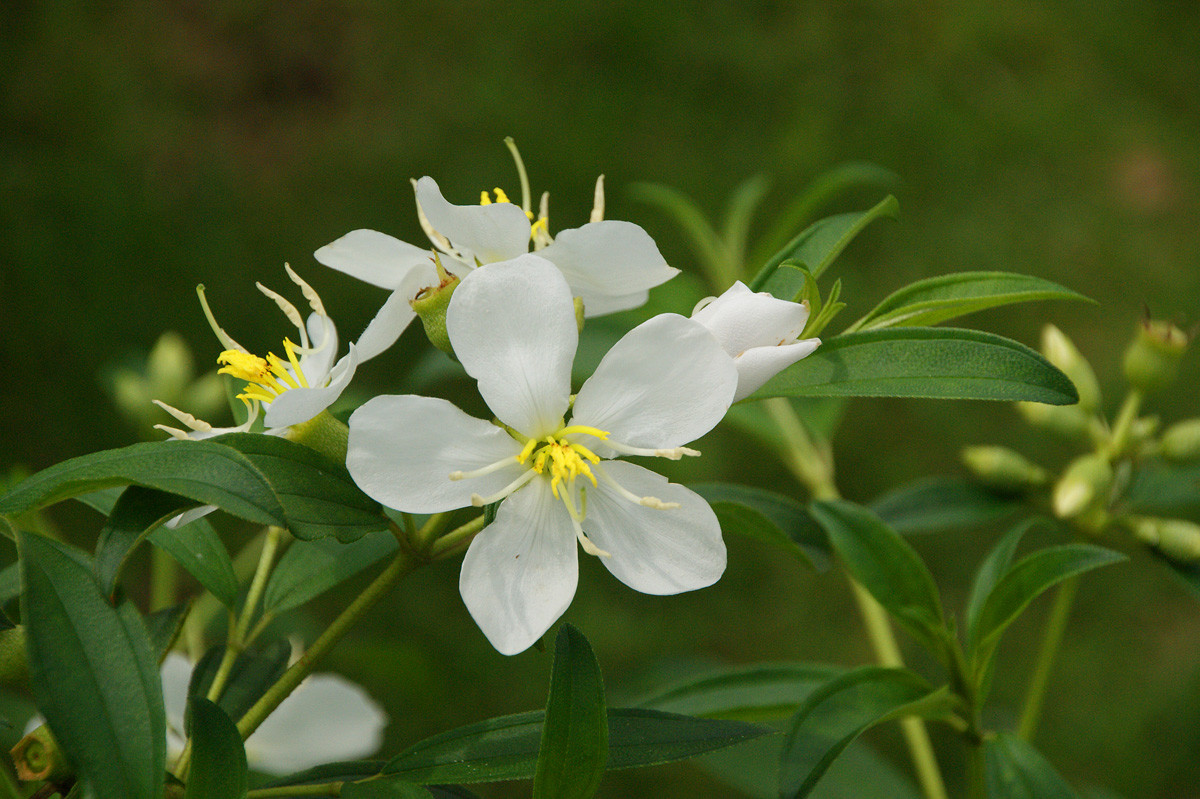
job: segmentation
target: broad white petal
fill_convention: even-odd
[[[382,288],[396,289],[410,270],[430,261],[430,250],[417,247],[380,232],[367,229],[359,229],[351,232],[314,252],[315,260],[326,266]]]
[[[571,368],[578,341],[578,331],[570,289],[554,265],[534,255],[528,255],[478,269],[463,279],[451,298],[446,317],[447,331],[456,355],[469,375],[476,379],[483,399],[502,422],[528,436],[538,438],[557,429],[569,404]]]
[[[428,262],[409,271],[400,285],[388,298],[356,342],[359,352],[360,361],[364,362],[390,348],[416,316],[410,303],[422,289],[438,285],[439,279],[433,263]]]
[[[160,667],[160,672],[166,721],[169,729],[179,734],[183,734],[188,696],[188,689],[192,672],[192,663],[182,654],[173,650],[167,654]]]
[[[460,592],[470,613],[492,645],[502,654],[511,655],[525,650],[539,639],[569,606],[577,587],[578,569],[575,534],[566,510],[552,495],[548,480],[536,479],[501,502],[495,520],[473,540],[464,558],[460,574]]]
[[[361,759],[375,753],[380,745],[388,717],[361,687],[335,674],[314,674],[308,678],[272,712],[246,741],[247,760],[251,768],[271,774],[286,774],[329,762]]]
[[[734,398],[735,402],[749,396],[780,371],[815,351],[821,342],[816,338],[795,341],[784,345],[758,347],[747,350],[733,360],[739,375],[738,387]]]
[[[702,324],[712,332],[730,356],[736,357],[750,348],[775,345],[795,341],[802,331],[809,316],[808,306],[778,299],[765,292],[754,292],[738,281],[719,297],[693,313],[691,318]]]
[[[588,492],[588,510],[582,526],[593,543],[610,555],[600,559],[611,573],[628,586],[643,593],[660,595],[673,594],[709,586],[719,579],[726,567],[726,550],[717,518],[706,501],[686,487],[669,482],[662,476],[634,464],[618,461],[605,461],[598,466],[624,488],[639,496],[653,496],[665,502],[680,503],[678,508],[657,509],[637,504],[618,494],[602,480]]]
[[[308,317],[306,325],[312,351],[304,354],[300,358],[301,369],[310,387],[325,383],[338,352],[338,338],[335,324],[330,317],[314,313]]]
[[[667,265],[652,238],[639,226],[625,221],[601,221],[562,231],[555,238],[553,243],[536,253],[550,261],[563,272],[575,295],[583,297],[588,316],[611,312],[620,308],[604,309],[603,297],[624,298],[626,302],[634,295],[664,283],[680,271]]]
[[[417,201],[433,229],[444,237],[469,260],[477,259],[482,265],[507,260],[528,252],[531,227],[530,221],[521,208],[511,203],[494,203],[487,205],[455,205],[446,201],[435,181],[429,177],[423,177],[417,181],[415,189]]]
[[[609,350],[591,377],[582,385],[574,405],[572,423],[608,430],[615,441],[639,447],[671,448],[683,445],[707,433],[721,420],[731,403],[738,380],[735,364],[706,329],[694,321],[672,313],[654,317],[630,331]]]
[[[358,362],[355,344],[350,344],[348,353],[333,368],[328,385],[319,387],[297,388],[290,389],[279,396],[267,406],[263,424],[269,428],[281,428],[301,424],[314,418],[334,403],[340,396],[354,375]]]
[[[388,507],[415,513],[434,513],[469,506],[474,492],[485,496],[499,491],[525,472],[525,468],[515,464],[486,475],[454,481],[449,478],[451,472],[476,470],[520,453],[521,445],[498,426],[469,416],[446,400],[410,395],[375,397],[350,416],[347,466],[353,479],[365,493]]]

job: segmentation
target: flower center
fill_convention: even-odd
[[[222,368],[218,369],[218,374],[227,374],[247,382],[246,388],[237,398],[246,401],[258,401],[268,404],[290,388],[309,387],[296,354],[296,345],[288,339],[283,341],[287,362],[272,352],[263,358],[250,353],[232,349],[224,350],[217,359]]]
[[[608,432],[586,426],[568,426],[540,439],[530,439],[517,457],[517,462],[523,464],[529,461],[531,469],[538,475],[550,472],[552,493],[557,498],[561,498],[558,491],[559,484],[566,481],[569,490],[573,487],[577,477],[583,475],[595,486],[597,481],[588,464],[598,464],[600,457],[581,444],[568,440],[566,436],[573,433],[593,436],[601,440],[608,439]]]

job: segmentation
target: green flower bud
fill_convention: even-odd
[[[178,334],[172,331],[166,331],[160,336],[148,356],[145,373],[154,397],[177,398],[192,379],[194,372],[193,357],[184,339]]]
[[[1004,491],[1021,491],[1044,484],[1048,476],[1045,470],[1030,461],[1016,451],[1000,446],[976,446],[964,448],[961,454],[962,461],[977,479],[985,485]]]
[[[1046,325],[1042,332],[1042,350],[1047,359],[1071,379],[1079,395],[1078,407],[1090,414],[1100,408],[1101,402],[1100,388],[1092,367],[1066,335],[1054,325]]]
[[[308,421],[290,427],[285,437],[291,440],[304,445],[321,453],[335,463],[342,464],[346,462],[348,443],[348,426],[326,410],[322,412]]]
[[[1049,431],[1064,438],[1072,440],[1087,439],[1093,418],[1078,405],[1059,406],[1025,401],[1016,403],[1017,410],[1029,424]]]
[[[1196,418],[1177,423],[1166,430],[1160,440],[1159,452],[1164,458],[1174,461],[1187,461],[1200,459],[1200,418]]]
[[[1052,507],[1056,516],[1063,519],[1074,518],[1094,509],[1102,508],[1106,502],[1113,480],[1113,469],[1108,459],[1096,453],[1089,453],[1076,458],[1067,468],[1055,486],[1052,497]]]
[[[1132,529],[1137,538],[1147,544],[1154,547],[1173,560],[1190,563],[1200,560],[1200,525],[1181,519],[1170,519],[1138,517],[1129,520]]]
[[[440,350],[454,358],[454,353],[446,329],[446,312],[453,293],[460,281],[456,276],[444,271],[438,261],[438,270],[441,277],[440,283],[436,286],[425,288],[411,301],[411,305],[421,321],[429,341]]]
[[[1125,352],[1123,363],[1125,376],[1130,385],[1147,394],[1158,392],[1172,385],[1177,378],[1180,362],[1189,342],[1187,334],[1169,322],[1146,320],[1140,324],[1133,340]]]

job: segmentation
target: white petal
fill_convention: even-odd
[[[186,525],[219,509],[216,505],[202,505],[184,512],[166,521],[163,526],[173,530]]]
[[[563,272],[575,295],[582,297],[587,315],[592,316],[637,306],[624,304],[640,294],[667,281],[680,271],[667,265],[652,238],[639,226],[625,221],[600,221],[560,232],[552,244],[538,251],[538,255],[551,261]],[[622,298],[621,307],[606,307],[606,298]]]
[[[324,265],[374,285],[393,290],[398,287],[410,270],[430,261],[431,255],[429,249],[422,249],[380,232],[367,229],[359,229],[351,232],[333,242],[318,249],[314,254],[315,259]]]
[[[453,294],[446,316],[447,331],[456,355],[469,375],[476,378],[481,395],[499,419],[527,436],[538,438],[557,429],[569,404],[571,367],[578,341],[578,332],[571,292],[560,273],[548,262],[534,255],[528,255],[475,270],[462,281]]]
[[[355,345],[351,344],[347,355],[340,360],[333,368],[328,385],[320,387],[300,388],[289,389],[269,404],[264,417],[264,425],[269,428],[280,428],[301,424],[314,418],[334,403],[340,396],[354,375],[358,362]]]
[[[754,293],[739,280],[719,297],[692,314],[692,318],[710,330],[729,354],[734,357],[753,347],[771,346],[795,341],[803,330],[809,314],[808,306],[778,299],[765,292]]]
[[[310,341],[311,352],[303,354],[300,359],[301,370],[310,386],[315,386],[325,383],[338,352],[338,338],[335,324],[330,317],[314,313],[308,317],[306,326]]]
[[[184,730],[185,715],[188,698],[188,689],[192,672],[192,663],[182,654],[173,650],[167,654],[160,667],[160,672],[166,720],[169,729],[181,734]]]
[[[692,491],[640,466],[620,461],[605,461],[599,466],[623,487],[640,496],[653,496],[665,502],[680,504],[678,508],[657,509],[636,504],[616,493],[603,481],[588,491],[588,510],[582,526],[592,542],[610,555],[600,559],[611,573],[628,586],[643,593],[660,595],[673,594],[709,586],[720,578],[726,566],[726,550],[717,518],[706,501]]]
[[[735,402],[749,396],[780,371],[815,351],[821,342],[816,338],[794,341],[785,345],[757,347],[747,350],[734,360],[739,376],[738,387],[734,398]]]
[[[271,774],[284,774],[305,769],[328,762],[360,759],[375,754],[381,743],[383,730],[388,720],[386,715],[361,687],[335,674],[314,674],[308,678],[270,714],[246,742],[247,759],[251,768]]]
[[[356,342],[359,350],[360,361],[365,362],[391,347],[415,317],[411,302],[422,289],[438,285],[439,281],[436,270],[431,261],[411,270],[405,277],[401,284],[388,298]]]
[[[460,590],[467,608],[487,638],[500,653],[510,655],[523,651],[539,639],[569,606],[577,585],[578,569],[575,535],[566,509],[552,496],[547,479],[537,479],[504,500],[498,510],[496,519],[473,540],[464,558],[460,575]]]
[[[415,513],[434,513],[469,506],[474,492],[485,496],[500,491],[526,470],[515,464],[483,476],[452,481],[449,476],[452,472],[476,470],[520,453],[521,445],[499,427],[467,415],[446,400],[411,395],[375,397],[356,410],[350,418],[347,466],[353,479],[365,493],[388,507]]]
[[[435,231],[445,237],[470,261],[477,258],[481,265],[508,260],[528,251],[531,226],[528,218],[520,207],[510,203],[498,203],[460,206],[449,203],[443,196],[435,181],[429,177],[423,177],[416,182],[416,197],[421,209]]]
[[[634,328],[613,346],[577,394],[571,423],[595,427],[610,432],[614,440],[637,447],[671,448],[686,444],[711,430],[729,409],[737,384],[737,371],[732,361],[705,327],[676,314],[662,314]]]

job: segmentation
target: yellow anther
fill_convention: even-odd
[[[480,205],[483,206],[489,205],[493,203],[488,192],[486,190],[482,191],[481,190]]]
[[[270,364],[264,359],[254,355],[236,350],[225,350],[218,357],[217,362],[223,366],[217,373],[229,374],[233,377],[251,382],[257,382],[270,376],[271,371]]]
[[[501,203],[511,203],[511,201],[503,190],[498,187],[494,189],[494,193],[496,197],[496,202]]]
[[[539,229],[548,236],[548,218],[543,217],[532,222],[531,229],[531,238],[536,238]]]
[[[217,373],[230,375],[248,383],[243,393],[238,395],[239,400],[269,403],[290,388],[308,387],[295,352],[296,344],[285,338],[284,347],[288,357],[287,361],[270,352],[265,358],[236,350],[225,350],[218,357],[218,363],[222,366]]]

